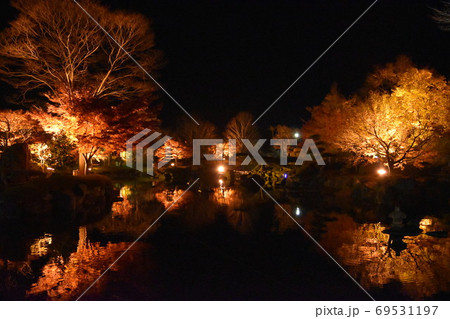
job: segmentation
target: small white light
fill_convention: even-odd
[[[223,184],[223,180],[221,179],[219,179],[219,183],[221,187]]]
[[[174,166],[176,165],[173,163],[171,163],[172,168]]]
[[[223,165],[219,165],[221,166],[218,166],[217,171],[221,174],[225,172],[225,167]]]
[[[387,170],[385,168],[381,168],[377,170],[377,173],[381,176],[383,176],[387,174]]]
[[[295,132],[294,135],[295,138],[299,138],[300,134],[297,132]]]
[[[296,207],[295,214],[296,216],[300,216],[301,214],[300,208],[298,207]]]

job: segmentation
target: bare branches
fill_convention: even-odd
[[[450,2],[448,1],[443,1],[443,8],[441,9],[431,9],[433,10],[433,14],[432,18],[438,23],[441,29],[446,31],[450,31]]]
[[[256,127],[252,125],[253,121],[253,117],[250,113],[246,112],[240,112],[233,118],[230,121],[227,125],[226,130],[224,134],[227,139],[236,139],[236,151],[241,153],[243,146],[241,139],[246,139],[253,140],[258,137],[258,132]]]
[[[26,94],[38,91],[46,92],[52,100],[61,103],[71,103],[80,98],[107,98],[111,100],[132,99],[154,91],[153,83],[143,80],[143,74],[121,49],[106,36],[102,30],[71,1],[47,0],[30,1],[16,0],[12,3],[20,12],[19,17],[1,34],[0,45],[0,76],[6,81]],[[153,71],[158,63],[159,56],[154,49],[154,42],[149,22],[142,15],[119,12],[112,12],[93,1],[86,0],[83,4],[128,53],[132,54],[148,71]]]
[[[38,138],[38,133],[42,131],[39,126],[37,121],[32,119],[31,115],[29,113],[22,111],[1,110],[0,113],[0,151],[16,143],[27,143],[33,140]]]

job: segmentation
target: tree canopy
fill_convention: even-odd
[[[148,20],[143,15],[119,11],[112,11],[93,0],[79,1],[83,7],[110,34],[114,41],[84,12],[72,1],[46,0],[29,1],[21,0],[13,0],[12,4],[19,12],[17,19],[11,22],[9,27],[0,34],[0,77],[13,86],[22,94],[22,104],[30,103],[38,108],[33,113],[47,132],[59,134],[61,131],[77,144],[81,159],[86,161],[79,166],[88,166],[92,157],[100,149],[107,151],[118,151],[124,147],[125,141],[144,128],[155,128],[159,123],[157,116],[158,112],[156,86],[126,53],[127,51],[147,72],[153,72],[161,66],[161,55],[154,47],[154,36]]]
[[[368,77],[365,85],[359,93],[347,99],[333,87],[331,91],[320,105],[310,109],[312,119],[303,126],[303,133],[307,136],[317,135],[330,149],[343,151],[352,154],[355,161],[382,161],[391,168],[402,167],[406,164],[419,165],[425,161],[431,161],[434,154],[433,148],[439,137],[449,130],[450,98],[450,88],[445,78],[426,68],[420,69],[413,65],[408,59],[401,57],[397,61],[378,68]]]

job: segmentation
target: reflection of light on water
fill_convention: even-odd
[[[112,206],[112,216],[115,217],[124,217],[130,215],[133,211],[133,206],[130,200],[130,196],[132,195],[132,191],[130,187],[128,186],[124,186],[120,189],[119,196],[124,200],[120,202],[114,202]]]
[[[176,190],[172,190],[174,191],[166,190],[155,194],[155,198],[162,204],[163,204],[166,209],[170,207],[171,205],[171,209],[175,209],[179,208],[184,205],[185,201],[189,196],[188,197],[188,192],[183,197],[184,190],[180,189]]]
[[[130,187],[128,186],[123,186],[120,190],[120,197],[125,199],[125,198],[129,197],[132,193],[132,191]]]
[[[432,219],[430,218],[424,218],[420,221],[419,226],[419,228],[425,231],[426,231],[428,227],[426,226],[431,226],[432,224]]]
[[[335,255],[339,261],[348,266],[351,274],[360,279],[360,283],[365,287],[371,288],[376,287],[380,288],[393,281],[401,283],[402,293],[414,299],[422,299],[450,289],[450,279],[448,271],[450,267],[450,240],[446,238],[435,239],[424,234],[416,236],[400,235],[389,235],[382,232],[384,228],[378,223],[358,224],[348,215],[331,214],[335,220],[326,223],[326,233],[321,236],[320,242],[330,253]],[[423,220],[421,226],[426,227],[434,226],[438,221]]]
[[[46,255],[48,251],[48,247],[52,242],[52,235],[50,234],[45,233],[44,235],[36,239],[30,247],[30,251],[31,255],[36,256],[42,256]]]
[[[220,204],[225,205],[230,205],[236,198],[236,193],[233,189],[229,188],[222,187],[214,188],[213,199]]]
[[[79,238],[76,252],[71,253],[67,258],[61,255],[51,258],[43,268],[42,273],[38,279],[27,292],[27,295],[43,295],[52,300],[70,300],[77,297],[93,282],[97,279],[100,275],[123,251],[129,247],[129,244],[125,242],[115,243],[109,243],[103,246],[99,243],[94,243],[89,241],[86,227],[79,227]],[[92,294],[101,289],[102,280],[91,291]],[[113,270],[119,269],[119,265],[115,264]],[[128,258],[130,254],[124,254],[124,258]]]
[[[438,231],[444,231],[448,230],[448,226],[439,219],[435,217],[429,216],[425,216],[419,223],[419,228],[422,229],[424,233]]]

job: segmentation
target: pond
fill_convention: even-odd
[[[122,201],[114,203],[111,212],[99,220],[88,224],[45,229],[38,227],[23,230],[19,227],[3,227],[0,239],[0,297],[4,300],[136,300],[369,300],[368,295],[357,286],[300,228],[297,223],[307,231],[377,300],[405,300],[448,299],[450,288],[450,240],[446,235],[448,227],[441,218],[422,216],[413,231],[405,230],[399,233],[390,233],[386,219],[372,216],[363,221],[352,213],[321,211],[308,202],[308,194],[285,194],[280,201],[281,208],[261,192],[234,188],[217,188],[209,193],[195,187],[184,193],[188,186],[152,186],[148,184],[117,184]],[[146,233],[138,242],[132,244],[146,229]],[[169,207],[168,211],[158,220],[161,215]]]

